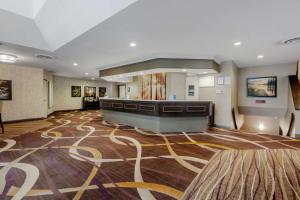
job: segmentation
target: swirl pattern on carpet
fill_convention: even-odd
[[[158,199],[254,199],[258,198],[277,199],[291,199],[300,197],[299,181],[300,173],[299,150],[300,144],[299,140],[271,135],[265,135],[243,132],[237,132],[214,128],[202,133],[178,133],[156,134],[134,127],[103,121],[100,111],[74,111],[70,112],[57,112],[46,120],[51,125],[10,139],[4,135],[0,135],[0,199],[78,199],[141,199],[145,200]]]

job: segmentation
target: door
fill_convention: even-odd
[[[119,85],[119,91],[118,89],[119,92],[118,97],[124,99],[126,98],[126,86],[124,85]]]
[[[48,113],[48,108],[49,94],[48,81],[44,79],[43,82],[43,104],[44,112],[44,116],[47,117]]]

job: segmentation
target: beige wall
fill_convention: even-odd
[[[135,76],[134,78],[133,76],[133,81],[128,83],[126,83],[126,96],[130,98],[131,99],[141,99],[142,82],[141,77],[139,76]]]
[[[83,98],[84,94],[84,86],[89,86],[96,87],[97,96],[99,95],[98,92],[98,88],[101,87],[106,87],[109,97],[112,97],[112,91],[113,87],[112,83],[105,82],[93,81],[78,79],[54,76],[54,109],[55,111],[62,110],[66,110],[81,109],[82,107],[82,98],[79,97],[71,97],[71,86],[80,86],[82,87],[81,94]]]
[[[287,109],[288,103],[288,75],[295,75],[296,71],[296,63],[291,63],[289,64],[285,64],[268,66],[252,67],[244,68],[240,69],[239,74],[239,78],[238,82],[239,88],[238,87],[239,92],[238,99],[239,106],[255,107],[274,108],[280,108]],[[265,76],[277,76],[277,98],[259,98],[247,97],[246,79],[254,77],[263,77]],[[266,104],[256,104],[254,100],[261,99],[266,100]]]
[[[220,64],[220,73],[212,75],[211,74],[207,75],[201,75],[204,76],[215,76],[215,87],[198,87],[199,80],[199,76],[186,77],[186,88],[191,84],[195,85],[195,97],[187,97],[187,89],[186,92],[186,100],[214,101],[215,107],[215,125],[228,128],[233,128],[233,123],[231,113],[231,108],[237,105],[237,99],[236,101],[237,93],[237,85],[236,78],[237,80],[238,71],[237,67],[232,61],[228,61]],[[217,82],[218,77],[225,77],[229,78],[230,82],[229,84],[218,85]]]
[[[184,73],[166,73],[166,99],[169,99],[169,96],[172,95],[176,95],[176,100],[185,100],[186,86],[186,74]]]
[[[2,115],[3,117],[3,121],[10,121],[26,119],[46,117],[43,100],[43,71],[42,69],[27,67],[5,64],[0,64],[0,79],[7,80],[12,80],[12,101],[3,101],[3,111]]]
[[[194,101],[200,100],[199,99],[199,86],[198,88],[199,82],[199,77],[197,76],[186,76],[185,91],[186,95],[185,93],[185,100]],[[194,96],[189,96],[188,93],[188,89],[189,85],[194,85]],[[177,84],[182,84],[178,82]]]
[[[284,134],[287,131],[290,117],[291,110],[290,110],[292,106],[290,105],[291,101],[289,98],[289,84],[288,75],[295,75],[296,71],[296,63],[290,63],[288,64],[284,64],[267,66],[253,67],[243,68],[239,70],[239,77],[238,82],[239,88],[238,103],[240,111],[245,115],[245,120],[242,129],[253,131],[261,132],[263,131],[259,131],[258,127],[260,123],[264,124],[265,128],[264,132],[278,134],[279,130],[279,123],[282,127]],[[247,87],[246,82],[247,78],[260,77],[264,77],[267,76],[277,76],[277,98],[261,98],[247,97]],[[264,100],[267,102],[264,104],[256,104],[256,100]]]

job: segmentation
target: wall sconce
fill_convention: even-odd
[[[265,127],[263,123],[260,123],[258,127],[260,131],[262,131],[266,128]]]

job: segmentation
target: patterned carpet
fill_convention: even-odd
[[[53,115],[47,120],[52,125],[14,138],[9,138],[4,135],[0,137],[0,199],[35,199],[89,199],[141,199],[145,200],[162,199],[295,199],[300,197],[299,176],[300,170],[299,152],[300,144],[299,140],[270,135],[264,135],[242,132],[235,132],[218,129],[211,129],[204,133],[184,133],[156,134],[129,127],[102,121],[101,112],[91,111],[76,111],[72,112],[59,112]]]

